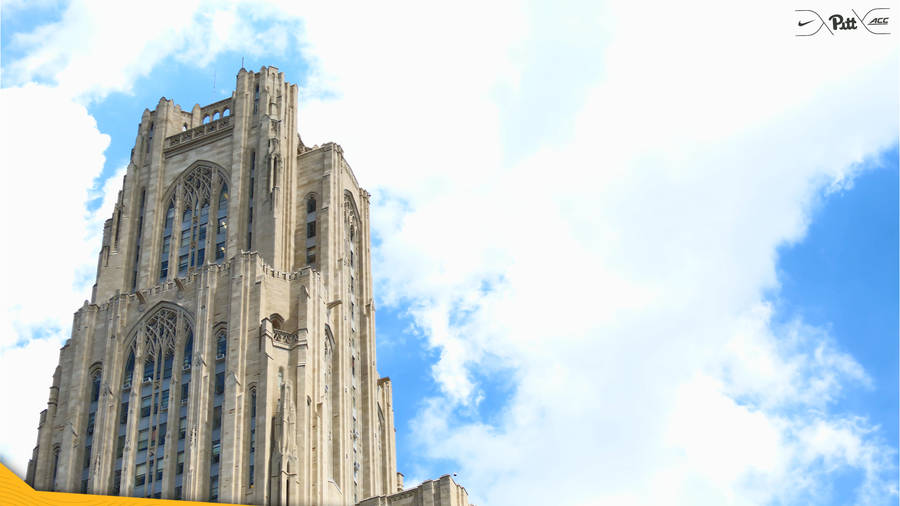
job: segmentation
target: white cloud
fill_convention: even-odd
[[[68,336],[68,332],[57,331],[45,338],[29,340],[24,346],[0,350],[0,384],[5,386],[0,397],[4,405],[16,408],[7,411],[2,422],[4,437],[0,439],[0,462],[19,476],[24,478],[28,461],[32,455],[32,450],[36,444],[39,415],[47,406],[53,373],[58,363],[61,344]]]
[[[773,2],[748,9],[696,1],[652,8],[614,2],[598,9],[557,7],[552,16],[482,13],[477,18],[495,20],[491,31],[453,18],[442,25],[393,25],[391,12],[341,19],[341,31],[326,22],[309,23],[308,41],[321,75],[339,99],[308,97],[300,114],[305,138],[340,139],[364,184],[375,185],[378,290],[387,302],[408,304],[429,345],[442,352],[432,373],[444,393],[425,407],[413,428],[430,456],[455,459],[471,495],[478,503],[611,503],[756,504],[780,497],[790,504],[821,496],[830,477],[816,462],[830,451],[802,435],[821,425],[874,455],[872,459],[835,458],[836,469],[865,471],[858,500],[877,502],[892,494],[890,452],[865,420],[847,427],[844,416],[828,411],[847,388],[868,387],[871,379],[824,331],[796,322],[790,328],[774,328],[762,295],[777,286],[776,247],[802,239],[822,192],[851,182],[864,158],[897,142],[895,47],[861,32],[834,39],[801,40],[791,34],[792,12]],[[510,374],[517,390],[495,425],[464,421],[483,392],[475,371]],[[463,72],[438,72],[434,66],[459,61],[473,61]],[[346,32],[367,43],[357,46],[340,39]],[[581,67],[563,60],[579,50]],[[451,58],[441,49],[462,41]]]
[[[3,215],[10,218],[5,223],[5,236],[15,239],[3,253],[4,264],[12,267],[5,272],[0,321],[0,367],[3,385],[18,385],[0,390],[0,402],[7,406],[16,406],[21,414],[7,419],[3,427],[3,434],[34,435],[37,425],[36,414],[46,407],[49,383],[58,358],[58,349],[67,337],[73,312],[90,296],[104,220],[110,216],[124,170],[120,170],[103,185],[103,201],[98,210],[92,213],[85,210],[87,201],[97,196],[90,190],[105,161],[103,153],[110,141],[109,136],[99,132],[95,121],[85,109],[54,88],[30,84],[0,91],[0,109],[6,119],[0,127],[0,165],[8,169],[1,199]],[[4,437],[0,442],[0,454],[5,463],[22,475],[35,441],[33,437]]]
[[[853,181],[860,160],[897,141],[897,55],[891,43],[860,33],[800,40],[791,34],[792,11],[773,1],[746,9],[705,1],[647,8],[622,2],[596,6],[522,6],[510,3],[460,3],[427,8],[421,3],[367,4],[338,9],[329,5],[226,4],[210,12],[208,4],[178,4],[179,17],[155,5],[140,13],[150,30],[121,31],[114,22],[121,13],[74,1],[60,23],[16,40],[35,49],[9,67],[25,79],[49,75],[65,94],[81,101],[130,87],[167,55],[207,62],[219,51],[269,40],[290,44],[271,30],[262,40],[244,21],[274,19],[299,31],[314,74],[302,87],[300,123],[305,142],[341,141],[361,182],[374,191],[373,230],[382,241],[375,267],[382,301],[408,305],[428,344],[441,352],[432,372],[443,393],[427,402],[413,428],[426,456],[453,459],[473,501],[482,504],[560,503],[565,504],[757,504],[772,500],[801,504],[828,495],[829,472],[861,471],[860,504],[876,503],[897,492],[888,449],[867,420],[829,411],[844,389],[871,383],[864,370],[825,333],[798,322],[787,328],[773,327],[761,294],[776,287],[776,247],[802,238],[821,192]],[[470,416],[492,374],[508,375],[516,390],[494,423],[458,421],[460,410]],[[85,73],[96,58],[109,64]],[[103,153],[96,145],[81,161]],[[89,188],[89,178],[71,186]]]
[[[296,22],[286,23],[273,18],[273,11],[264,5],[229,1],[167,0],[149,3],[97,2],[75,0],[66,5],[58,21],[36,27],[33,31],[16,33],[11,38],[11,49],[26,51],[24,56],[4,65],[4,78],[9,82],[21,84],[37,80],[54,84],[60,91],[81,102],[97,101],[114,92],[130,93],[137,80],[148,75],[163,59],[171,57],[180,62],[204,67],[223,51],[239,49],[249,56],[259,55],[262,48],[283,50],[289,42],[295,40]],[[254,22],[267,17],[272,28],[262,32],[254,30]]]

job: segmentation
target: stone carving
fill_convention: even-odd
[[[144,351],[148,356],[157,357],[168,351],[174,352],[177,323],[178,320],[176,311],[170,308],[162,307],[148,319],[142,330],[144,338]]]
[[[273,335],[272,337],[274,342],[284,344],[290,346],[298,343],[298,337],[297,333],[292,333],[277,329],[273,329]]]
[[[183,205],[183,209],[197,209],[210,202],[213,184],[213,171],[211,167],[203,165],[198,165],[183,175],[184,200]]]
[[[166,139],[166,149],[172,148],[186,144],[192,141],[198,140],[208,136],[218,131],[233,127],[230,115],[221,118],[185,131],[181,132]]]

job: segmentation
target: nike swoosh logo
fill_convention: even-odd
[[[815,20],[809,20],[811,21],[801,22],[798,21],[798,26],[800,26],[801,27],[814,21]]]

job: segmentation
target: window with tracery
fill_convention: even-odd
[[[187,415],[186,402],[177,403],[179,399],[186,399],[185,391],[190,381],[190,366],[179,369],[172,366],[182,360],[191,361],[193,349],[193,334],[190,319],[184,311],[176,307],[164,306],[156,310],[133,332],[124,369],[121,395],[113,490],[116,495],[122,493],[122,470],[133,469],[129,489],[123,492],[136,497],[161,497],[163,478],[166,471],[165,455],[183,452],[184,447],[183,432],[178,440],[168,437],[170,423],[177,423],[183,428]],[[177,472],[172,485],[181,486],[181,473]],[[125,454],[126,441],[130,441],[130,453]],[[135,423],[129,424],[129,416],[137,417]],[[133,411],[129,413],[131,403],[138,403]],[[183,388],[172,388],[179,385]]]
[[[177,263],[177,277],[183,277],[206,263],[209,249],[214,249],[214,261],[219,264],[225,260],[228,228],[228,207],[229,197],[227,177],[222,171],[210,166],[200,164],[187,171],[173,184],[174,188],[170,193],[163,235],[160,259],[160,281],[168,280],[171,270],[169,266],[173,261]],[[208,233],[211,217],[214,218],[215,233]],[[178,234],[173,234],[173,230],[177,230]]]

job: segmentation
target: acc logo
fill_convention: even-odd
[[[891,33],[887,29],[889,22],[888,12],[890,8],[873,8],[860,17],[855,10],[851,9],[851,14],[836,13],[824,16],[813,10],[795,10],[798,15],[796,36],[811,36],[817,34],[824,29],[833,36],[837,31],[856,30],[861,26],[870,33],[876,35],[886,35]]]

